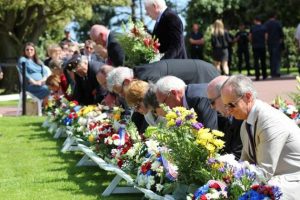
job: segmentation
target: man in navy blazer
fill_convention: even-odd
[[[165,0],[145,0],[144,4],[148,15],[154,20],[156,20],[156,22],[152,35],[158,38],[160,44],[159,51],[165,55],[161,59],[172,59],[170,58],[186,59],[187,57],[185,45],[184,40],[183,29],[183,25],[181,20],[177,14],[166,6]]]
[[[217,112],[211,108],[209,98],[208,100],[206,92],[207,88],[207,83],[197,84],[191,84],[187,85],[180,79],[174,76],[165,76],[158,80],[156,84],[155,83],[156,89],[156,96],[159,103],[165,104],[171,108],[175,107],[182,106],[188,109],[192,109],[193,108],[197,115],[197,121],[203,123],[204,127],[212,129],[218,129]]]
[[[90,36],[93,41],[97,44],[100,44],[107,49],[107,55],[108,57],[106,63],[115,67],[123,65],[125,57],[125,55],[124,51],[121,46],[117,41],[112,31],[108,30],[105,26],[96,24],[97,25],[93,25],[90,31]]]

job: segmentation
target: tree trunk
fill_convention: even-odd
[[[5,89],[3,93],[8,94],[18,92],[18,87],[19,85],[18,80],[18,76],[17,72],[16,67],[17,60],[20,55],[21,49],[22,47],[15,42],[10,36],[9,34],[1,33],[0,36],[0,47],[1,45],[0,52],[0,58],[4,75],[3,81],[2,79],[1,84],[1,88]]]

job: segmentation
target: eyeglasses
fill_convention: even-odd
[[[213,106],[215,105],[215,101],[219,98],[220,98],[221,95],[220,94],[216,97],[211,99],[209,99],[209,101],[212,107]]]
[[[238,103],[244,96],[245,95],[243,95],[239,97],[234,101],[227,104],[224,104],[225,109],[232,109],[236,107]]]

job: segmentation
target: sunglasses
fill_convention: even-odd
[[[244,96],[245,95],[243,95],[239,97],[234,101],[227,104],[224,104],[225,109],[232,109],[236,107],[238,103]]]
[[[215,105],[215,101],[219,98],[220,98],[221,95],[220,94],[216,97],[211,99],[209,99],[209,101],[212,107],[213,106]]]

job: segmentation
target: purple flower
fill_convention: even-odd
[[[194,117],[193,113],[190,114],[185,117],[187,121],[188,120],[195,118]]]
[[[207,161],[208,165],[212,165],[212,164],[216,163],[216,159],[214,158],[209,158]]]
[[[225,168],[223,167],[222,167],[218,169],[219,172],[224,173],[225,172]]]
[[[200,130],[203,126],[203,124],[199,122],[196,122],[192,124],[192,127],[197,130]]]
[[[179,127],[182,125],[182,121],[179,117],[177,120],[176,118],[176,126]]]

